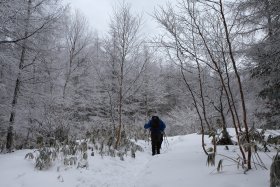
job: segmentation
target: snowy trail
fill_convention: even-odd
[[[201,137],[193,134],[186,136],[170,138],[169,140],[170,146],[166,153],[154,156],[148,163],[136,182],[135,187],[202,187],[207,186],[214,187],[264,187],[269,185],[269,172],[260,169],[256,171],[249,172],[245,175],[242,170],[237,170],[236,166],[227,166],[221,173],[217,173],[214,167],[206,167],[206,157],[201,148]],[[227,151],[227,155],[231,154],[233,158],[236,154],[236,148],[232,147],[232,150],[229,154]],[[218,147],[220,153],[225,151],[222,147]],[[229,162],[224,161],[224,165],[229,164]],[[215,161],[217,162],[220,157]]]
[[[194,134],[189,135],[172,137],[168,137],[169,146],[167,150],[165,145],[163,145],[162,155],[151,156],[151,145],[143,141],[137,142],[144,148],[144,152],[136,152],[136,160],[129,156],[125,157],[125,161],[120,161],[119,157],[106,157],[102,158],[98,154],[93,157],[89,157],[89,169],[64,168],[58,171],[56,166],[46,171],[41,171],[35,170],[32,161],[24,160],[24,156],[31,150],[16,151],[15,153],[0,155],[0,187],[81,187],[225,187],[262,187],[269,186],[269,171],[260,169],[250,171],[245,175],[241,169],[239,170],[230,162],[224,160],[224,168],[221,173],[217,173],[214,167],[206,167],[206,157],[203,152],[201,146],[201,136]],[[223,146],[218,147],[218,153],[234,157],[238,154],[238,149],[234,146],[229,146],[230,150],[226,151]],[[269,167],[271,163],[271,159],[264,159],[265,164]],[[267,158],[261,152],[260,154],[262,158]],[[207,146],[212,146],[208,141]],[[217,157],[216,162],[221,158]]]
[[[136,186],[149,186],[153,187],[172,186],[185,186],[191,186],[194,184],[193,181],[196,177],[198,173],[201,173],[202,168],[196,164],[205,161],[205,155],[201,152],[200,140],[194,144],[193,137],[177,137],[175,138],[171,138],[168,140],[170,145],[168,150],[164,153],[159,155],[154,156],[149,162],[144,170],[142,175],[140,175]],[[206,165],[203,163],[204,167]]]

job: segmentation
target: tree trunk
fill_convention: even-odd
[[[63,88],[63,100],[65,98],[66,94],[66,90],[68,83],[68,79],[69,81],[68,77],[69,77],[67,73],[66,78]]]
[[[225,65],[225,69],[227,81],[228,93],[229,93],[232,104],[234,115],[235,113],[237,123],[237,127],[240,133],[241,131],[242,133],[241,125],[238,113],[236,107],[232,91],[230,84],[230,79],[228,69],[228,67],[225,55],[225,51],[223,45],[222,46],[222,57]],[[238,137],[238,134],[237,135]]]
[[[244,160],[246,160],[246,157],[244,152],[240,144],[239,143],[238,129],[237,128],[236,119],[235,119],[236,117],[232,108],[231,103],[231,98],[227,90],[227,88],[226,84],[222,75],[222,73],[218,65],[218,64],[214,58],[210,50],[208,45],[207,44],[203,35],[200,30],[199,33],[199,34],[202,38],[205,46],[210,57],[216,68],[216,70],[219,76],[221,82],[224,88],[226,95],[227,100],[229,107],[230,112],[232,117],[233,123],[237,137],[240,150],[241,153]]]
[[[204,98],[204,92],[202,83],[201,72],[200,65],[198,61],[196,50],[196,48],[194,44],[194,35],[191,36],[193,37],[192,39],[194,50],[194,57],[197,65],[198,73],[199,85],[201,101],[202,101],[202,105],[204,121],[205,121],[209,131],[211,130],[210,125],[207,118],[206,113],[205,103]],[[199,120],[201,120],[202,136],[202,144],[204,152],[208,155],[208,153],[205,148],[204,137],[205,132],[204,129],[202,119]],[[213,138],[214,148],[214,155],[216,152],[216,143],[215,134]],[[198,108],[197,111],[198,113]],[[193,32],[192,33],[193,35]],[[201,119],[201,116],[200,117]]]
[[[218,110],[220,113],[222,121],[221,123],[223,131],[222,129],[222,138],[216,143],[219,145],[233,145],[232,141],[227,130],[226,120],[225,117],[224,112],[224,108],[222,99],[223,93],[223,87],[221,87],[220,94],[219,103],[220,101],[220,107],[219,107],[220,109]]]
[[[200,122],[202,138],[202,148],[204,152],[207,156],[209,155],[207,151],[206,151],[204,138],[205,132],[203,122],[203,120],[198,107],[197,101],[193,92],[193,91],[190,86],[184,74],[183,69],[183,65],[182,60],[181,60],[178,52],[180,51],[177,51],[177,57],[180,62],[181,68],[180,68],[183,79],[187,88],[191,94],[194,104],[195,108],[199,118]],[[179,50],[178,48],[177,50]]]
[[[14,91],[13,96],[11,107],[11,112],[9,121],[9,125],[8,129],[7,136],[6,148],[8,152],[11,152],[13,148],[13,129],[15,120],[16,112],[18,97],[20,91],[21,83],[20,78],[21,80],[21,71],[22,71],[25,60],[26,52],[26,40],[24,40],[22,46],[21,54],[20,58],[19,67],[19,72],[17,76],[15,87]],[[31,5],[32,1],[30,0],[28,0],[27,17],[25,25],[24,37],[27,38],[28,34],[29,25],[31,13]]]
[[[220,11],[222,18],[225,31],[226,35],[227,45],[228,43],[230,57],[232,62],[235,74],[237,78],[239,89],[241,100],[242,105],[243,121],[245,129],[247,143],[250,143],[249,131],[247,121],[247,117],[245,101],[242,85],[239,73],[238,72],[235,60],[233,54],[232,47],[229,34],[227,23],[224,14],[222,0],[220,0]],[[248,149],[247,163],[248,169],[251,169],[251,149]]]
[[[193,16],[194,22],[194,23],[197,29],[198,29],[198,33],[203,41],[204,45],[206,48],[207,52],[209,55],[211,60],[215,67],[215,70],[218,74],[222,85],[225,91],[227,100],[229,107],[230,112],[232,117],[233,123],[237,137],[238,141],[239,144],[239,139],[237,126],[235,117],[234,112],[231,105],[231,98],[228,92],[227,87],[225,82],[221,71],[216,60],[215,59],[207,43],[201,30],[194,17]],[[244,152],[240,144],[239,145],[240,151],[244,160],[246,160],[246,157]]]
[[[119,109],[118,113],[119,115],[118,124],[119,122],[117,133],[117,137],[115,147],[115,149],[117,149],[120,143],[121,138],[122,124],[122,112],[123,96],[123,71],[125,58],[124,55],[122,59],[121,66],[119,80],[120,85],[119,86]]]

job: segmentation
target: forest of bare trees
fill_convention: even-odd
[[[232,144],[226,128],[231,127],[235,129],[242,158],[247,168],[251,169],[251,147],[254,143],[252,138],[255,128],[279,129],[280,85],[280,28],[280,2],[276,0],[243,0],[237,1],[215,0],[179,0],[175,3],[168,3],[162,7],[155,7],[154,17],[162,31],[153,39],[144,38],[141,29],[144,25],[141,15],[133,13],[130,5],[124,2],[114,8],[109,25],[109,33],[102,33],[103,37],[92,31],[86,19],[81,12],[72,11],[59,0],[6,0],[0,2],[0,151],[10,152],[15,149],[36,147],[39,140],[47,142],[53,139],[63,142],[69,139],[82,139],[94,132],[108,136],[108,140],[114,149],[120,149],[126,138],[142,138],[146,136],[142,126],[154,114],[161,116],[168,123],[167,134],[174,135],[198,132],[203,134],[201,144],[205,154],[210,156],[204,146],[204,134],[212,136],[214,144],[214,155],[216,151],[216,143],[225,144]]]

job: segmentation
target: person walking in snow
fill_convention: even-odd
[[[144,126],[145,129],[150,129],[151,134],[152,150],[152,155],[159,154],[160,154],[161,144],[162,144],[164,131],[166,127],[165,123],[157,116],[152,116],[151,120],[147,123]]]

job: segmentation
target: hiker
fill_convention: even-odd
[[[145,129],[150,129],[151,134],[152,150],[152,155],[159,154],[160,154],[161,144],[162,144],[164,131],[166,127],[166,126],[162,120],[157,116],[152,116],[151,120],[146,124],[144,126]]]

